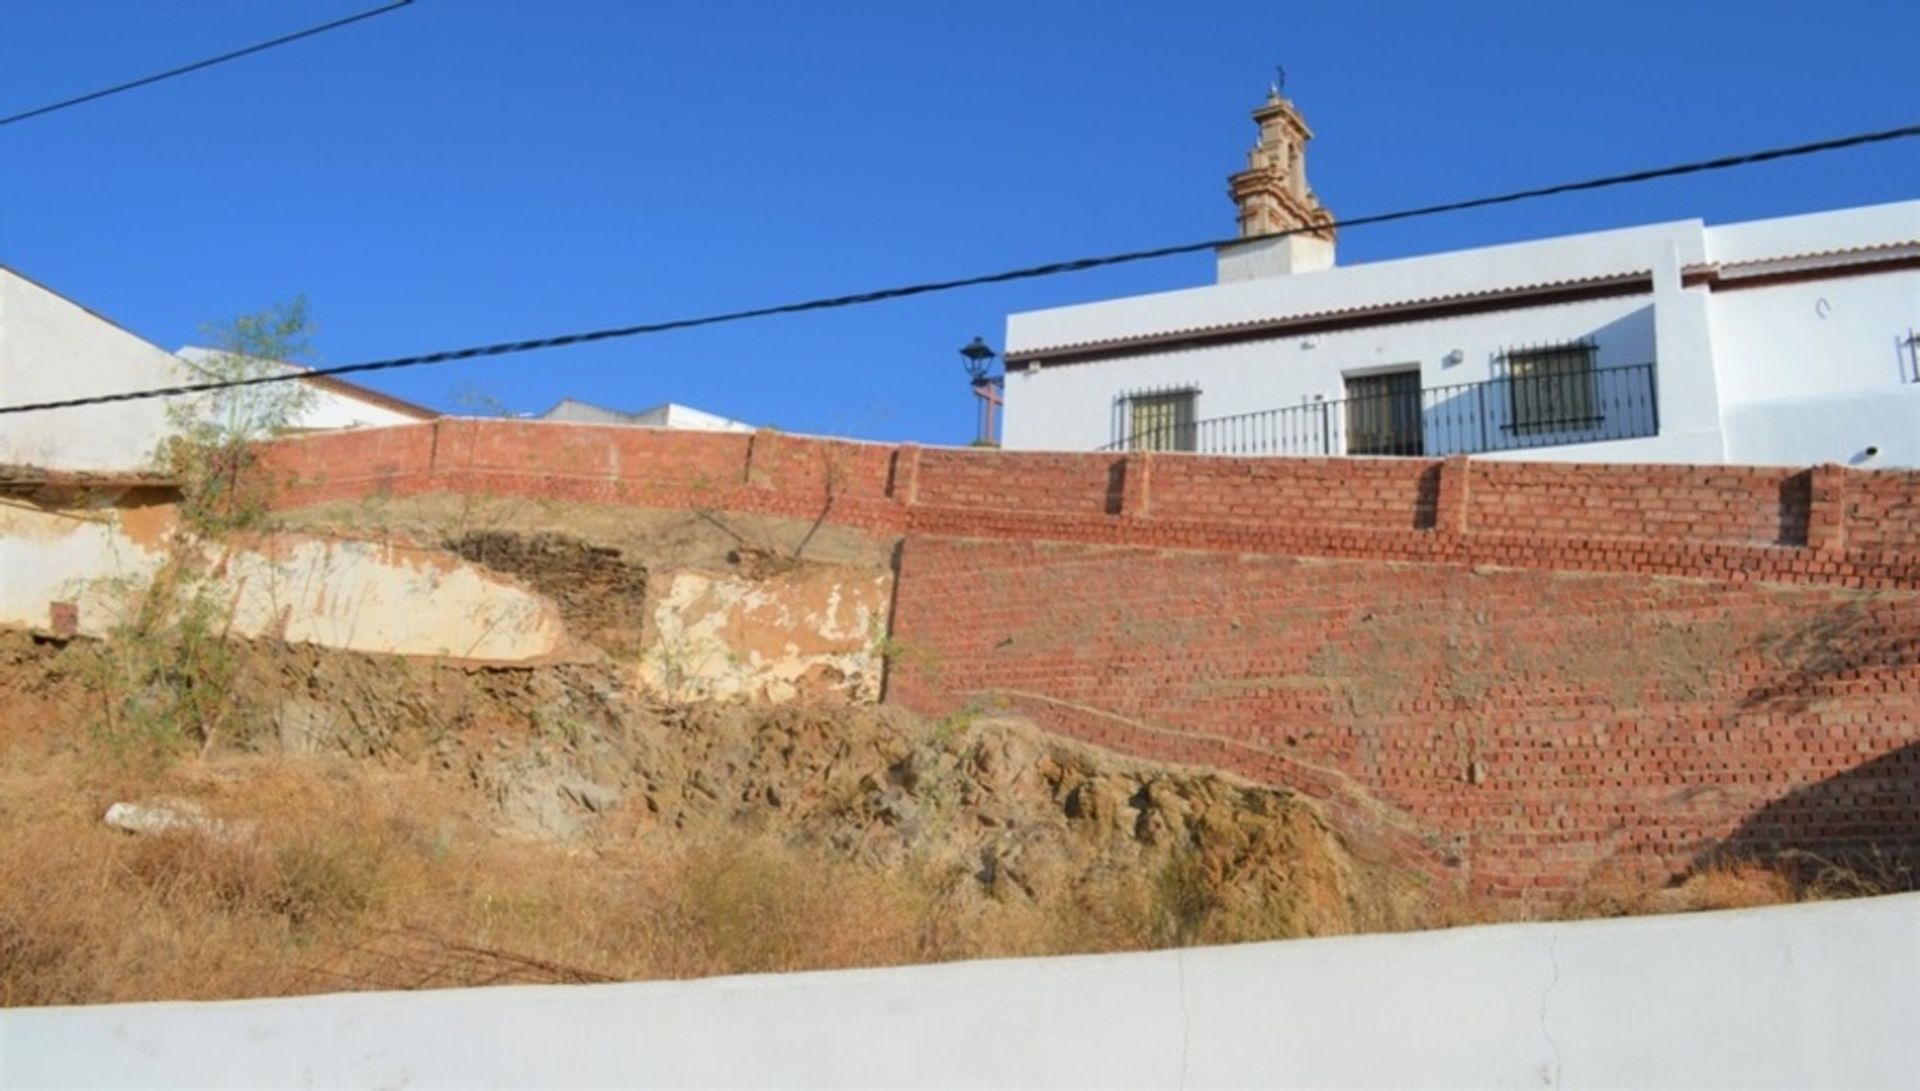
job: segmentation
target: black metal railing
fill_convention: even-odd
[[[1447,456],[1656,436],[1660,428],[1654,363],[1507,377],[1479,382],[1397,390],[1169,425],[1125,435],[1100,450],[1144,449],[1218,454]]]

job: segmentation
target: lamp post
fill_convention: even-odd
[[[972,390],[979,401],[978,434],[974,442],[976,446],[997,446],[995,439],[995,419],[997,410],[1003,403],[1000,391],[1004,378],[989,374],[992,362],[999,355],[977,335],[970,342],[959,350],[971,382]]]

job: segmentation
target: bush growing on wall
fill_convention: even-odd
[[[287,432],[313,405],[317,393],[307,383],[295,380],[236,386],[174,401],[167,410],[172,433],[160,446],[158,463],[179,481],[183,494],[182,511],[190,526],[203,531],[242,529],[258,521],[267,506],[257,483],[245,473],[253,462],[252,444]],[[241,382],[286,374],[292,362],[311,356],[310,328],[304,296],[205,330],[213,343],[214,353],[184,362],[196,381]]]
[[[184,535],[174,538],[166,562],[151,579],[120,587],[121,613],[96,664],[95,688],[103,703],[96,735],[119,755],[164,759],[193,748],[205,753],[230,725],[236,660],[227,640],[233,605],[210,578],[209,544],[220,535],[257,526],[267,511],[270,485],[251,472],[255,444],[288,431],[312,406],[317,395],[309,384],[296,380],[229,387],[175,400],[166,410],[170,431],[155,453],[156,466],[179,482]],[[304,298],[292,300],[205,330],[215,349],[210,355],[182,359],[193,381],[234,382],[289,374],[289,362],[310,355],[310,330]]]

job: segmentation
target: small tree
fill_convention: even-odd
[[[176,400],[166,411],[172,433],[161,445],[159,462],[179,480],[183,494],[183,514],[202,530],[238,529],[253,522],[265,508],[260,497],[248,495],[246,473],[253,460],[253,444],[285,432],[311,408],[317,395],[310,385],[297,379],[220,389]],[[215,349],[208,355],[182,359],[194,381],[232,382],[287,374],[311,353],[306,301],[303,296],[204,330]]]

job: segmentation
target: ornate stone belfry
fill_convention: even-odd
[[[1220,280],[1326,269],[1334,264],[1335,231],[1331,214],[1307,185],[1304,148],[1313,135],[1293,103],[1281,95],[1278,83],[1273,85],[1265,102],[1251,113],[1260,130],[1258,140],[1248,157],[1248,168],[1230,176],[1230,195],[1237,205],[1240,237],[1250,239],[1285,231],[1296,232],[1286,237],[1222,249]]]

